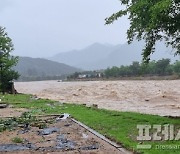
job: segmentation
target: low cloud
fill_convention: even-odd
[[[5,9],[12,5],[13,2],[9,0],[1,0],[0,5],[0,12],[4,11]]]

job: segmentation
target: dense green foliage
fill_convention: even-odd
[[[136,152],[156,154],[162,153],[165,154],[174,153],[178,154],[180,149],[157,149],[156,146],[159,145],[168,145],[175,146],[180,144],[180,141],[163,141],[165,140],[159,141],[146,141],[140,142],[136,140],[138,133],[137,124],[146,124],[150,125],[157,124],[161,125],[170,124],[175,124],[176,128],[180,128],[180,119],[175,119],[153,115],[142,114],[138,113],[126,112],[110,111],[102,109],[88,108],[83,105],[67,104],[62,104],[58,102],[52,101],[51,100],[35,99],[29,95],[5,95],[2,99],[3,101],[8,102],[13,105],[17,107],[23,107],[31,110],[31,113],[36,115],[41,114],[56,114],[67,113],[71,114],[71,116],[80,121],[104,135],[118,143],[119,143],[124,147],[128,149],[133,150],[136,154]],[[146,150],[140,150],[135,147],[139,144],[145,145],[148,144],[152,144],[152,149]],[[26,122],[26,117],[25,120]],[[0,123],[1,125],[1,120]]]
[[[125,15],[129,16],[130,23],[130,27],[127,33],[128,42],[130,43],[135,39],[140,40],[144,39],[146,43],[145,47],[142,54],[144,62],[149,62],[150,58],[150,56],[155,50],[155,45],[157,41],[165,40],[166,45],[170,45],[174,48],[175,54],[180,54],[180,1],[178,0],[120,0],[122,5],[125,5],[126,9],[120,11],[114,14],[110,17],[106,19],[106,24],[110,24],[114,22],[116,20]]]
[[[160,76],[160,78],[163,76],[172,76],[172,79],[179,78],[180,76],[180,61],[177,61],[174,63],[172,65],[170,59],[160,59],[162,60],[154,61],[150,61],[148,64],[140,63],[136,61],[134,61],[131,65],[127,66],[122,65],[121,67],[114,66],[110,68],[110,67],[104,70],[98,71],[88,71],[76,72],[73,74],[68,76],[67,78],[68,80],[85,79],[89,80],[93,79],[93,80],[110,78],[127,77],[143,77]]]
[[[2,53],[2,55],[0,55],[0,76],[1,74],[0,82],[1,80],[0,88],[3,93],[8,89],[11,84],[10,83],[10,82],[19,77],[18,73],[11,68],[18,63],[18,57],[16,57],[9,54],[13,51],[13,47],[12,40],[10,39],[5,31],[5,28],[0,27],[0,50]]]
[[[180,75],[180,61],[176,61],[174,64],[170,64],[170,60],[168,59],[161,59],[163,60],[153,61],[152,61],[145,65],[144,63],[134,62],[131,65],[127,66],[115,67],[115,66],[111,68],[107,68],[104,73],[107,78],[110,77],[126,77],[143,76],[154,76],[152,75],[160,76],[164,76],[176,74],[176,75]]]

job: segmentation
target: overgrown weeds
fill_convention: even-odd
[[[40,119],[38,119],[29,112],[27,112],[23,113],[20,117],[16,117],[5,119],[0,119],[0,132],[7,130],[13,130],[17,128],[17,127],[21,127],[26,128],[30,126],[35,126],[41,128],[45,128],[46,126],[46,122]]]

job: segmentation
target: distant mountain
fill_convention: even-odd
[[[67,52],[60,53],[48,59],[55,61],[63,63],[86,70],[104,69],[105,68],[114,66],[127,65],[131,64],[134,61],[141,61],[142,59],[141,53],[144,46],[144,42],[135,42],[130,45],[128,44],[118,45],[102,44],[96,43],[81,50],[75,50]],[[180,57],[176,57],[175,59],[171,52],[171,49],[166,47],[161,43],[157,43],[159,44],[156,47],[156,51],[152,56],[152,60],[156,60],[164,58],[169,58],[173,61],[178,60]]]
[[[90,66],[93,64],[103,60],[106,59],[111,52],[113,47],[109,45],[104,45],[97,43],[94,44],[82,50],[75,50],[67,52],[60,53],[56,55],[49,59],[51,60],[67,64],[73,66],[82,68],[84,69],[95,68],[97,67]]]
[[[17,66],[14,67],[15,70],[18,71],[21,76],[26,77],[38,77],[55,76],[59,76],[71,74],[77,71],[81,71],[82,70],[70,66],[65,64],[52,61],[46,59],[36,58],[24,57],[20,57]]]

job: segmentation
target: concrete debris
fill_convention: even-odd
[[[41,98],[39,98],[35,95],[34,94],[31,98],[31,100],[39,100]]]
[[[98,105],[97,104],[93,104],[92,107],[97,109],[98,107]]]
[[[51,128],[46,128],[41,131],[40,131],[39,135],[48,135],[52,134],[56,132],[59,132],[61,130],[59,128],[53,127]]]
[[[65,135],[61,135],[57,136],[57,142],[56,149],[64,149],[73,150],[75,147],[76,143],[72,141],[68,140],[63,136]]]
[[[70,117],[70,114],[65,113],[56,118],[57,121],[61,120],[65,120]]]
[[[99,149],[99,144],[92,144],[94,145],[86,146],[82,147],[81,150],[92,150]]]
[[[0,147],[0,152],[9,152],[21,150],[29,150],[30,148],[25,145],[10,144],[9,144],[1,144]]]
[[[0,109],[3,108],[7,108],[8,106],[8,104],[1,104],[0,102]]]
[[[82,136],[82,138],[87,139],[88,137],[88,135],[83,133]]]

